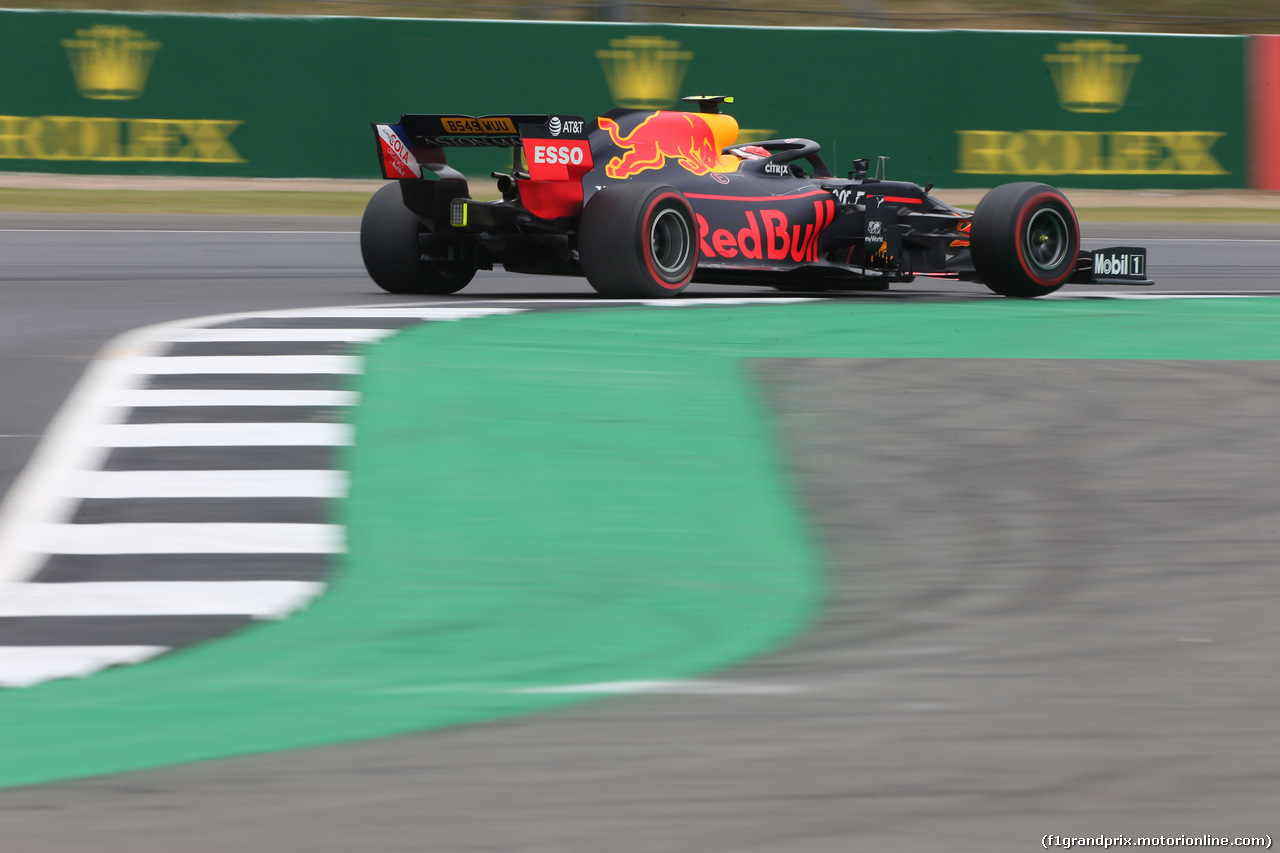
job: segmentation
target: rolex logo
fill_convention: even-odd
[[[1058,44],[1058,54],[1047,54],[1043,57],[1050,69],[1061,105],[1069,111],[1085,113],[1109,113],[1119,111],[1124,105],[1136,66],[1141,60],[1141,56],[1127,54],[1127,47],[1104,39],[1078,39],[1070,43]]]
[[[610,40],[610,49],[599,50],[596,55],[601,61],[615,103],[623,107],[643,109],[655,109],[675,104],[687,67],[694,55],[691,51],[679,50],[679,42],[652,36],[630,36],[623,39]]]
[[[146,39],[146,34],[123,26],[96,25],[89,29],[75,31],[76,38],[62,40],[62,46],[66,49],[79,92],[88,99],[125,100],[136,98],[143,93],[154,54],[161,46],[160,42]]]

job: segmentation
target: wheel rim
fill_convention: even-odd
[[[1066,221],[1060,212],[1052,208],[1041,208],[1033,213],[1026,226],[1025,239],[1029,258],[1033,264],[1041,270],[1052,271],[1060,265],[1068,253],[1069,231]]]
[[[688,222],[677,208],[667,207],[660,210],[653,219],[650,231],[650,253],[655,269],[665,281],[680,281],[685,275],[692,248],[692,233]]]

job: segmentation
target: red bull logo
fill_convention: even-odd
[[[678,165],[698,176],[715,171],[730,171],[737,166],[723,167],[720,161],[720,148],[711,127],[699,114],[659,111],[652,114],[627,134],[623,135],[616,121],[606,117],[599,118],[599,126],[607,131],[616,145],[624,150],[623,154],[611,160],[605,167],[606,176],[615,179],[625,179],[646,170],[663,168],[669,158],[675,159]]]
[[[820,234],[834,218],[835,207],[833,200],[813,201],[813,220],[793,225],[784,211],[773,209],[745,210],[745,227],[712,229],[707,219],[700,214],[696,215],[701,255],[711,259],[742,259],[817,263]]]

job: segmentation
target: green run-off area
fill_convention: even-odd
[[[1280,355],[1280,299],[905,302],[851,299],[795,305],[597,310],[516,315],[419,326],[368,349],[355,442],[345,460],[353,478],[350,498],[334,507],[351,546],[326,593],[303,613],[137,666],[0,694],[0,785],[13,786],[232,756],[375,738],[550,709],[597,694],[525,691],[602,682],[683,678],[705,674],[783,645],[813,620],[822,599],[821,559],[795,501],[770,421],[749,374],[756,357],[913,358],[1277,359]]]

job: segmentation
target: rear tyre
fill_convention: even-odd
[[[376,284],[387,292],[401,294],[445,295],[459,291],[469,283],[475,274],[475,267],[462,262],[445,262],[422,259],[420,234],[434,229],[405,205],[401,184],[397,182],[384,185],[370,199],[363,216],[360,229],[361,252],[366,269]]]
[[[973,216],[971,232],[971,256],[976,270],[984,284],[995,293],[1009,297],[1030,298],[1046,295],[1062,287],[1075,269],[1080,247],[1080,231],[1073,208],[1060,191],[1043,183],[1021,182],[998,186],[981,200]]]
[[[670,186],[645,184],[620,184],[598,191],[588,202],[581,217],[578,236],[579,259],[587,280],[596,291],[605,296],[619,298],[665,298],[675,296],[685,289],[693,277],[697,262],[697,239],[692,208],[685,196]]]

